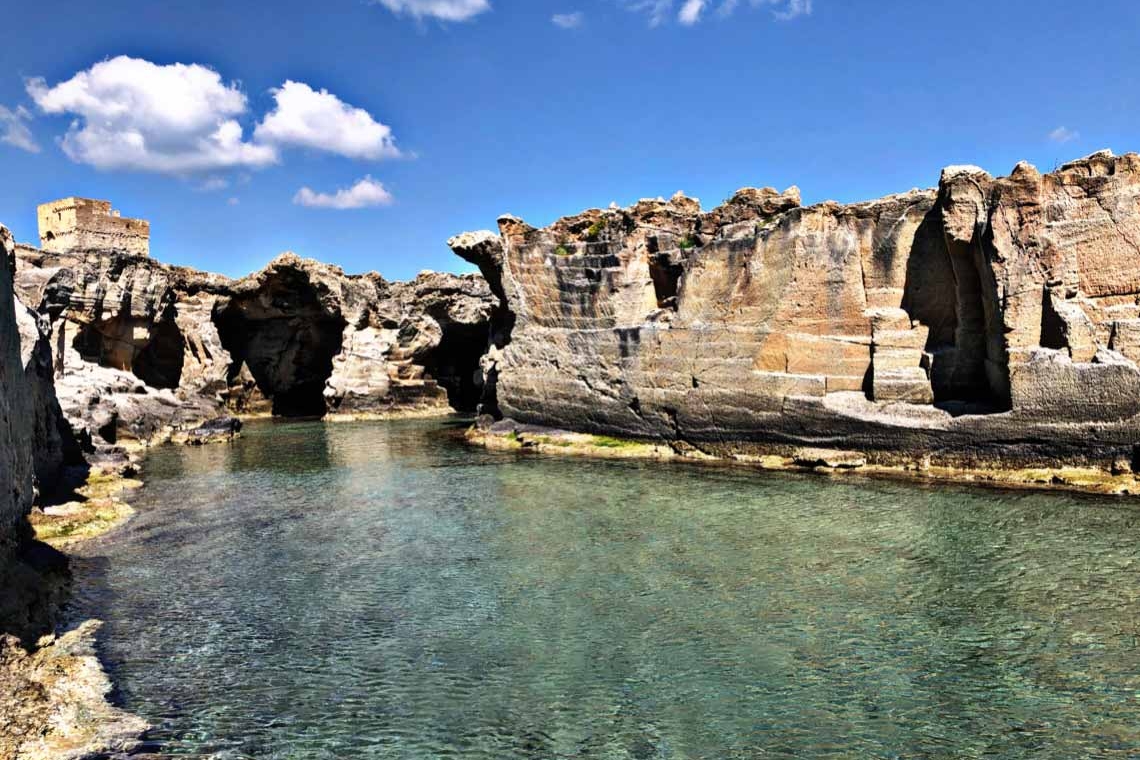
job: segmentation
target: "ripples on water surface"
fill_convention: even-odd
[[[640,463],[531,458],[471,449],[449,437],[438,421],[327,425],[317,423],[252,426],[235,446],[163,448],[149,459],[136,517],[125,529],[82,549],[88,578],[75,613],[107,619],[101,646],[125,706],[149,719],[166,754],[224,758],[1025,758],[1140,757],[1140,511],[1130,502],[1041,493],[1014,493]]]

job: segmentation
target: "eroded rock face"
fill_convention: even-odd
[[[499,220],[499,233],[466,233],[449,241],[457,254],[477,264],[515,323],[501,350],[491,352],[497,381],[490,405],[522,423],[663,440],[728,457],[781,447],[821,445],[864,451],[883,460],[934,455],[948,461],[1019,465],[1080,461],[1106,465],[1130,454],[1140,431],[1140,253],[1140,156],[1103,154],[1074,162],[1044,176],[1025,163],[1000,180],[970,166],[946,169],[937,189],[905,193],[862,204],[800,207],[798,190],[745,189],[708,214],[687,197],[643,201],[627,209],[591,210],[539,230],[510,215]]]
[[[493,297],[481,277],[426,274],[409,283],[391,283],[374,273],[351,277],[338,268],[284,253],[260,272],[238,280],[159,263],[151,258],[96,251],[50,253],[22,246],[17,252],[17,291],[48,321],[64,410],[93,410],[78,422],[94,436],[110,442],[124,437],[148,442],[177,428],[219,415],[223,407],[237,413],[318,416],[473,409],[482,391],[478,360],[486,346]],[[140,423],[157,420],[152,430]]]
[[[0,227],[0,573],[12,563],[30,536],[25,518],[31,508],[34,495],[34,459],[27,421],[33,418],[32,394],[25,376],[25,368],[21,358],[20,331],[16,321],[17,307],[12,288],[11,238],[6,229]]]
[[[33,651],[26,651],[16,637],[0,635],[0,709],[5,718],[0,729],[0,757],[28,760],[65,760],[107,755],[112,752],[126,752],[140,744],[137,738],[147,727],[145,721],[113,707],[106,700],[112,687],[95,654],[94,635],[99,625],[97,621],[88,621],[59,637],[45,636]]]

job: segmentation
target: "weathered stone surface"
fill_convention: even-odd
[[[34,495],[34,470],[33,447],[29,437],[28,420],[34,419],[33,400],[27,381],[21,355],[20,331],[16,321],[17,308],[12,289],[11,237],[6,228],[0,227],[0,572],[13,562],[29,536],[25,518],[31,508]],[[4,614],[7,604],[0,603],[0,614]]]
[[[220,417],[208,421],[186,433],[184,443],[188,445],[201,445],[218,442],[231,442],[240,435],[242,424],[240,419],[233,417]]]
[[[45,636],[33,651],[26,651],[16,637],[0,635],[0,716],[0,757],[22,760],[69,760],[130,750],[138,744],[137,738],[147,726],[143,720],[113,707],[105,700],[112,687],[94,653],[94,635],[99,623],[88,621],[59,637]]]
[[[76,373],[82,378],[64,387],[84,395],[79,405],[94,403],[89,394],[139,407],[118,394],[132,376],[142,383],[141,393],[166,406],[165,390],[201,420],[216,415],[222,406],[243,414],[269,413],[300,416],[473,409],[483,384],[478,362],[487,344],[493,296],[480,277],[426,273],[409,283],[388,282],[377,274],[347,275],[338,268],[284,253],[259,272],[238,280],[162,264],[150,258],[103,251],[46,252],[20,245],[17,252],[17,288],[23,299],[50,322],[56,369],[63,379]],[[120,420],[139,416],[129,409],[117,412]],[[125,373],[128,377],[90,371],[91,367]],[[159,429],[186,421],[160,419]],[[141,429],[128,425],[126,432],[137,437]]]
[[[539,230],[510,215],[499,219],[499,232],[466,233],[449,241],[457,254],[478,265],[510,316],[510,335],[494,353],[495,385],[486,405],[519,422],[598,433],[667,440],[724,456],[754,453],[758,448],[823,444],[866,452],[871,460],[935,456],[941,461],[1000,466],[1052,463],[1111,465],[1140,438],[1140,190],[1140,156],[1100,153],[1045,174],[1024,163],[999,180],[972,166],[945,169],[938,187],[846,206],[830,202],[801,209],[797,191],[745,190],[706,214],[688,197],[641,202],[627,209],[591,210]]]
[[[866,458],[858,452],[845,451],[819,448],[804,448],[796,450],[793,456],[794,463],[799,466],[815,468],[838,469],[856,469],[866,465]]]

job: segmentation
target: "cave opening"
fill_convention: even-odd
[[[671,260],[670,256],[664,252],[650,256],[649,263],[650,274],[653,284],[658,308],[677,310],[677,300],[681,278],[684,272],[684,267],[680,262]]]
[[[185,339],[175,321],[175,308],[171,304],[155,322],[150,322],[121,315],[97,322],[80,324],[71,345],[84,360],[98,365],[132,373],[149,386],[156,388],[177,388],[181,379],[184,360]]]
[[[924,353],[935,405],[954,414],[979,414],[1009,410],[1009,378],[1001,311],[996,284],[988,258],[992,245],[988,229],[977,229],[975,241],[958,241],[946,234],[941,209],[936,205],[926,215],[917,229],[908,259],[902,306],[912,319],[926,326],[929,331]]]
[[[985,255],[985,239],[981,243],[972,245],[951,241],[947,243],[954,276],[955,316],[954,349],[934,354],[934,388],[936,401],[952,405],[966,401],[970,413],[987,413],[1007,411],[1011,407],[1007,357],[996,285]]]
[[[223,346],[232,358],[229,379],[232,385],[239,380],[238,376],[243,365],[248,369],[258,391],[268,401],[273,415],[287,417],[322,417],[328,412],[324,394],[326,382],[332,373],[333,359],[340,352],[345,324],[343,317],[325,311],[313,286],[301,273],[294,273],[267,280],[257,292],[235,298],[214,313],[213,319]]]
[[[467,324],[458,323],[441,314],[432,314],[443,332],[439,344],[421,359],[426,373],[446,391],[449,405],[459,413],[473,413],[478,410],[484,395],[484,379],[480,362],[488,347],[489,339],[487,323]]]
[[[163,314],[161,319],[152,326],[149,339],[136,356],[133,363],[134,374],[150,386],[157,388],[177,388],[180,382],[183,369],[186,343],[183,334],[175,322],[175,307],[170,304]]]
[[[1039,344],[1044,348],[1060,350],[1069,348],[1066,325],[1063,319],[1054,306],[1050,291],[1046,286],[1042,294],[1041,323]]]
[[[325,383],[332,373],[333,359],[339,352],[345,324],[343,320],[325,316],[253,318],[239,305],[232,304],[215,317],[215,321],[222,344],[232,357],[230,381],[234,380],[243,364],[247,367],[261,395],[270,401],[272,415],[288,417],[320,417],[326,415],[327,407],[324,395]]]

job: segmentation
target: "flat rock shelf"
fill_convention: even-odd
[[[71,614],[107,620],[98,640],[122,706],[153,724],[146,749],[160,756],[243,758],[747,758],[1134,757],[1140,755],[1140,510],[1132,502],[1062,493],[1014,492],[628,461],[544,457],[469,447],[461,441],[462,422],[405,420],[349,423],[254,423],[231,446],[158,448],[146,462],[146,484],[133,501],[139,514],[122,529],[78,548],[81,581]]]

